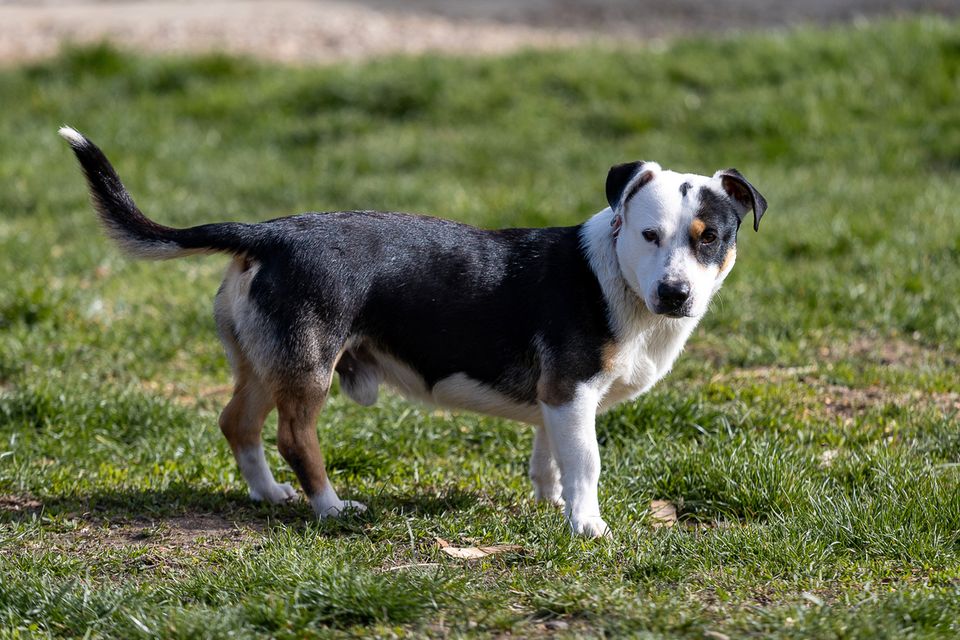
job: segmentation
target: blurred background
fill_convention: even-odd
[[[243,0],[181,1],[0,0],[0,62],[27,59],[55,53],[62,42],[85,43],[106,39],[143,51],[204,51],[215,49],[285,61],[330,61],[399,52],[444,51],[462,53],[493,53],[524,47],[581,43],[600,39],[647,40],[683,34],[780,27],[804,23],[824,24],[921,13],[958,14],[960,0],[725,0],[706,2],[698,0],[522,0],[362,0],[355,2],[334,2],[327,0],[282,0],[275,2]]]

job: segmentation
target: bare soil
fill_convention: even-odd
[[[153,558],[173,552],[197,553],[204,550],[235,547],[254,542],[263,536],[262,523],[248,520],[238,523],[219,514],[188,512],[184,514],[159,518],[140,517],[103,519],[87,513],[71,515],[69,519],[75,526],[45,532],[42,538],[25,542],[23,549],[64,551],[81,555],[96,555],[106,549],[124,549],[137,547],[149,552],[145,557]],[[0,516],[19,518],[40,517],[43,511],[42,501],[27,495],[0,495]]]

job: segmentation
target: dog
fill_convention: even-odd
[[[596,415],[649,390],[669,369],[735,263],[737,234],[742,220],[752,209],[754,231],[768,206],[763,196],[735,169],[720,170],[710,177],[664,170],[655,162],[630,162],[610,168],[605,185],[607,207],[576,227],[486,230],[439,218],[375,211],[308,213],[252,224],[229,222],[176,229],[153,222],[139,210],[104,154],[78,131],[64,126],[58,133],[69,142],[85,174],[95,209],[108,235],[133,258],[170,259],[194,254],[225,253],[233,256],[215,299],[215,322],[235,379],[234,393],[218,421],[254,500],[278,503],[297,498],[294,487],[274,481],[260,438],[265,418],[275,407],[278,412],[278,450],[294,471],[317,516],[325,517],[366,508],[358,502],[340,499],[326,474],[315,423],[337,373],[343,393],[362,405],[373,405],[382,383],[415,400],[525,422],[536,428],[529,470],[536,499],[561,505],[573,534],[594,537],[610,534],[598,502],[600,459],[595,430]]]

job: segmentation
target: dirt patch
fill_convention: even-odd
[[[959,355],[941,346],[930,346],[920,341],[920,336],[916,335],[909,338],[867,334],[858,336],[848,342],[837,342],[820,347],[818,354],[823,360],[834,362],[842,360],[854,360],[865,363],[906,367],[916,367],[934,363],[938,364],[959,365],[960,361]]]
[[[144,550],[149,558],[157,559],[170,555],[193,555],[206,550],[237,547],[257,542],[264,534],[263,526],[256,522],[238,523],[220,515],[205,513],[188,513],[160,518],[142,517],[106,520],[83,514],[58,520],[55,525],[45,528],[41,536],[34,539],[22,537],[18,547],[19,551],[45,551],[56,550],[83,556],[96,556],[106,550]],[[0,499],[0,514],[17,519],[33,514],[40,515],[43,510],[43,502],[29,496],[3,495]]]
[[[35,512],[39,512],[42,508],[41,502],[33,498],[27,496],[7,495],[0,495],[0,512],[28,513]]]
[[[815,362],[807,365],[788,367],[769,366],[740,368],[721,372],[711,378],[711,382],[755,381],[761,384],[780,384],[792,382],[807,387],[813,393],[805,402],[805,414],[812,418],[840,417],[847,423],[865,412],[891,405],[901,407],[908,406],[917,410],[934,410],[947,414],[960,413],[960,393],[953,391],[930,392],[917,390],[904,390],[894,385],[873,384],[869,386],[853,387],[828,383],[825,379],[836,365],[881,367],[904,371],[929,369],[934,371],[960,366],[960,354],[942,346],[931,346],[920,341],[919,335],[907,338],[870,334],[857,336],[848,340],[835,340],[818,348]]]
[[[92,543],[102,548],[129,548],[133,546],[147,547],[156,552],[186,551],[195,552],[199,550],[239,546],[255,540],[262,536],[262,531],[257,525],[245,524],[241,525],[215,514],[188,514],[160,519],[139,518],[130,521],[92,522],[66,534],[74,544],[86,546]]]
[[[853,388],[836,385],[828,385],[819,390],[817,394],[822,411],[828,415],[841,417],[849,421],[862,413],[889,405],[908,406],[918,409],[933,409],[945,413],[952,413],[960,411],[960,393],[952,392],[929,392],[913,391],[906,393],[899,393],[883,387],[877,386],[862,388]]]

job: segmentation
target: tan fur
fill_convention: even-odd
[[[260,445],[262,429],[267,416],[273,409],[274,403],[270,393],[252,373],[245,362],[242,371],[236,372],[234,395],[221,414],[219,424],[221,430],[235,454]]]
[[[322,385],[302,389],[294,393],[286,392],[279,393],[277,398],[278,420],[277,446],[280,453],[296,474],[305,493],[310,497],[323,493],[328,483],[323,456],[321,451],[316,428],[316,419],[325,401],[331,377],[326,375]]]
[[[236,326],[247,307],[247,298],[249,287],[257,265],[243,258],[235,258],[228,268],[223,287],[214,307],[219,331],[235,376],[234,396],[221,414],[220,427],[235,454],[260,446],[262,427],[267,416],[276,405],[278,412],[278,450],[298,476],[305,493],[310,496],[323,492],[328,482],[316,430],[316,418],[325,401],[331,378],[329,372],[307,388],[277,393],[277,380],[264,381],[252,365],[235,337]]]
[[[259,378],[234,337],[228,309],[224,299],[219,296],[215,302],[215,316],[223,345],[234,374],[234,395],[220,415],[219,426],[235,455],[244,450],[260,446],[262,428],[267,416],[275,407],[271,391]],[[235,279],[248,268],[247,260],[240,258],[235,258],[228,269],[227,279]]]
[[[690,237],[694,242],[698,242],[702,234],[706,227],[704,221],[698,218],[694,218],[689,227],[689,231]]]
[[[736,247],[731,247],[728,251],[725,257],[720,269],[720,273],[725,273],[731,269],[736,258]]]
[[[620,345],[614,341],[603,344],[601,355],[603,372],[611,372],[616,368],[618,363],[617,361],[620,351]]]

